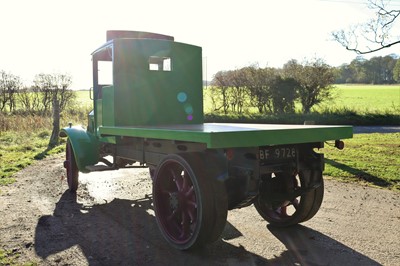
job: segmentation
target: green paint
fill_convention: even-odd
[[[344,139],[352,137],[352,126],[314,126],[292,125],[272,125],[240,124],[208,124],[204,124],[181,126],[177,125],[171,126],[139,127],[99,127],[100,135],[108,135],[138,137],[175,140],[204,143],[210,148],[249,147],[268,145],[293,144],[297,143],[320,142],[330,140]]]
[[[60,135],[62,137],[68,137],[71,142],[73,150],[76,160],[79,171],[84,172],[88,172],[85,166],[93,165],[97,163],[99,159],[99,142],[96,137],[79,126],[74,126],[72,127],[68,127],[61,130]]]
[[[202,77],[202,56],[201,47],[165,40],[139,39],[114,39],[108,46],[112,45],[113,55],[113,79],[114,87],[102,87],[103,107],[102,114],[103,124],[109,126],[134,126],[178,124],[197,124],[203,122]],[[105,100],[109,103],[107,109],[104,105]],[[111,114],[115,114],[115,119],[111,118]],[[187,119],[190,114],[192,119]],[[107,122],[103,121],[107,117]]]

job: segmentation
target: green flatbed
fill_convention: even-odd
[[[245,124],[203,123],[205,124],[185,125],[147,126],[122,127],[114,126],[109,127],[105,126],[99,127],[99,131],[102,136],[122,136],[172,140],[203,143],[209,148],[250,147],[269,145],[278,145],[302,143],[344,139],[352,137],[353,131],[351,126],[333,126],[311,125],[288,125],[266,124]]]

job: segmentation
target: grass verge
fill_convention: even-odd
[[[271,124],[302,124],[306,121],[313,121],[317,124],[324,125],[350,125],[367,126],[372,125],[376,126],[383,125],[399,125],[400,118],[400,114],[386,113],[358,113],[345,109],[339,110],[325,110],[321,113],[313,112],[315,113],[303,114],[298,113],[292,114],[269,115],[249,114],[244,114],[240,115],[232,114],[225,115],[219,114],[205,114],[205,122],[226,123],[248,123]]]
[[[375,133],[373,134],[357,134],[351,139],[345,140],[345,150],[339,150],[329,145],[325,145],[325,148],[321,150],[325,155],[325,159],[326,165],[324,175],[329,176],[343,180],[356,181],[360,181],[372,185],[396,190],[400,190],[400,177],[399,173],[400,157],[400,133],[383,134]]]
[[[1,249],[0,250],[0,265],[16,265],[16,259],[18,258],[18,254],[17,254],[14,252]]]
[[[29,114],[25,114],[21,112],[14,114],[8,114],[0,113],[0,185],[7,185],[15,182],[13,175],[20,170],[29,165],[36,160],[42,159],[48,155],[59,153],[65,151],[65,139],[59,138],[60,145],[50,150],[48,148],[48,144],[51,133],[52,118],[48,116]],[[71,109],[61,114],[61,127],[68,126],[68,122],[78,125],[83,125],[87,123],[87,119],[88,109],[78,107]]]
[[[61,145],[51,150],[47,149],[49,137],[51,132],[47,130],[41,130],[43,131],[19,132],[10,131],[6,132],[2,132],[0,136],[0,185],[5,185],[13,183],[15,180],[13,176],[15,173],[29,165],[34,161],[45,157],[48,155],[58,153],[63,151],[64,147]],[[64,139],[60,139],[61,141],[65,141]]]
[[[0,265],[15,266],[19,265],[20,266],[34,266],[38,264],[34,262],[27,262],[22,264],[18,262],[18,257],[19,259],[20,253],[16,250],[8,250],[0,249]]]

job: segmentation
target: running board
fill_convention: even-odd
[[[91,172],[98,171],[102,171],[117,170],[117,168],[111,166],[103,165],[92,165],[84,167]]]
[[[113,166],[101,165],[89,165],[91,166],[87,166],[84,168],[91,172],[100,171],[106,171],[122,169],[139,168],[147,168],[149,167],[144,165],[136,166],[131,166],[119,167],[112,165]]]

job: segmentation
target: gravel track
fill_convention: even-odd
[[[0,248],[10,250],[19,255],[19,262],[36,262],[40,265],[398,265],[400,258],[400,193],[351,183],[343,183],[328,179],[325,183],[325,198],[319,213],[312,219],[304,224],[284,229],[276,229],[268,226],[252,206],[246,208],[230,211],[227,223],[221,239],[201,250],[188,252],[183,252],[172,249],[164,240],[158,230],[152,208],[151,191],[151,183],[147,169],[132,169],[84,174],[80,175],[80,187],[76,196],[68,192],[62,165],[63,159],[61,154],[37,162],[17,174],[17,182],[7,187],[0,187]]]

